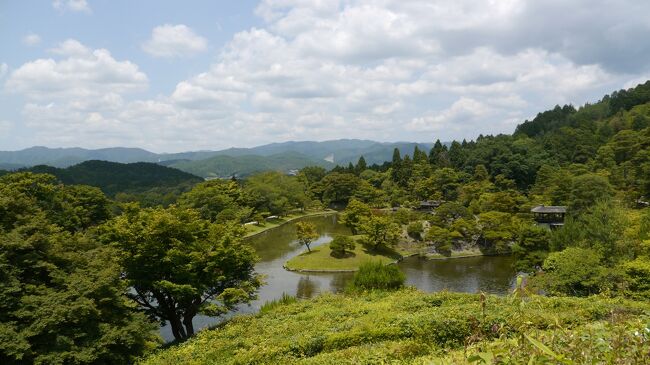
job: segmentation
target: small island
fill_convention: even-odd
[[[292,258],[285,263],[284,267],[288,270],[302,272],[350,272],[357,271],[359,267],[363,262],[372,261],[378,261],[386,264],[396,263],[402,256],[395,251],[388,249],[384,249],[375,251],[368,248],[361,244],[357,244],[353,250],[347,251],[343,254],[340,254],[330,248],[330,244],[323,244]]]

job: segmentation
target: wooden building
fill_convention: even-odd
[[[563,226],[567,208],[564,206],[550,206],[540,205],[535,207],[530,210],[536,222],[541,225],[547,226],[552,229]]]

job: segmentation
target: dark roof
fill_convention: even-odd
[[[566,213],[566,206],[550,206],[538,205],[540,206],[533,207],[531,210],[532,213]]]

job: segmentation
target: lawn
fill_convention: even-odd
[[[333,255],[328,243],[314,248],[309,252],[305,252],[291,259],[284,264],[286,269],[298,271],[356,271],[363,261],[378,260],[386,264],[392,263],[398,260],[401,256],[395,251],[386,249],[376,252],[371,250],[358,243],[353,253],[349,252],[342,256]]]
[[[245,237],[250,237],[261,233],[267,230],[272,229],[297,219],[305,217],[335,214],[337,211],[326,209],[328,210],[308,211],[293,213],[289,214],[280,218],[268,220],[262,225],[255,225],[251,224],[245,226],[246,232]]]

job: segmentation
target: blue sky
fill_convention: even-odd
[[[289,140],[321,140],[341,138],[424,141],[474,138],[479,134],[511,132],[517,123],[557,104],[590,102],[609,92],[645,81],[650,75],[650,3],[638,0],[620,0],[614,7],[610,1],[508,0],[491,1],[447,0],[340,0],[176,1],[63,0],[13,1],[0,0],[0,150],[14,150],[36,145],[97,148],[115,146],[143,147],[157,152],[242,147]]]

